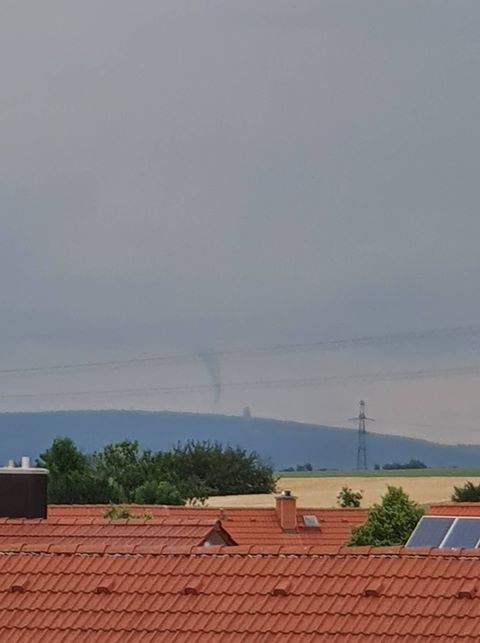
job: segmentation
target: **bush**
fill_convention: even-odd
[[[387,491],[380,503],[376,503],[369,509],[366,523],[362,526],[353,528],[351,537],[348,544],[352,546],[358,545],[383,546],[401,546],[405,544],[423,514],[422,507],[410,499],[402,488],[388,486]]]
[[[360,507],[360,504],[363,497],[362,493],[353,491],[350,487],[344,486],[340,491],[337,496],[337,502],[341,508],[353,507]]]
[[[454,492],[452,496],[452,501],[459,502],[480,502],[480,484],[476,485],[470,481],[467,481],[463,487],[454,486]]]

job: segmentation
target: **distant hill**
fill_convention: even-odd
[[[58,412],[9,413],[0,414],[0,463],[5,463],[11,458],[17,459],[24,454],[35,458],[57,436],[70,436],[84,450],[91,451],[101,448],[107,443],[124,439],[137,439],[142,447],[157,450],[168,449],[178,441],[190,439],[215,440],[253,450],[270,459],[277,469],[309,462],[316,468],[354,469],[356,459],[356,431],[350,429],[257,418],[245,419],[241,417],[187,413],[127,411],[62,411]],[[480,466],[480,446],[461,445],[451,446],[409,438],[370,433],[368,437],[368,454],[370,466],[394,461],[403,462],[413,458],[422,460],[429,466],[458,466],[465,467]]]

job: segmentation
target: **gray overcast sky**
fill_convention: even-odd
[[[100,0],[27,2],[4,0],[0,4],[0,367],[9,368],[220,350],[473,325],[480,322],[479,272],[480,12],[479,0],[380,0],[148,1]],[[196,360],[171,364],[0,375],[0,409],[103,407],[170,408],[234,413],[251,403],[253,414],[339,424],[355,412],[358,399],[365,395],[380,430],[449,441],[480,441],[477,428],[480,415],[479,330],[458,337],[453,333],[412,343],[246,357],[221,360],[224,387],[220,401],[214,404],[212,392],[192,392],[65,395],[70,392],[208,383],[219,367]],[[334,377],[339,379],[310,387],[229,389],[237,381]],[[426,369],[432,376],[395,378],[390,373]],[[361,373],[388,373],[390,377],[364,381],[347,379]],[[442,370],[461,369],[446,378]]]

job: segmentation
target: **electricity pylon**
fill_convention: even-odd
[[[361,399],[359,414],[356,418],[350,418],[349,421],[358,422],[358,436],[357,459],[357,470],[367,470],[367,458],[366,425],[368,421],[374,422],[375,420],[366,416],[365,407],[365,401]]]

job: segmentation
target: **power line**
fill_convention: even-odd
[[[259,347],[205,351],[201,351],[202,355],[228,359],[254,356],[264,354],[276,354],[295,353],[315,349],[339,349],[404,344],[425,340],[451,336],[470,337],[476,335],[480,337],[480,325],[471,325],[414,331],[336,339],[337,340],[320,340],[312,342],[282,344]],[[162,355],[110,360],[63,363],[50,365],[0,369],[0,375],[31,374],[98,368],[115,368],[127,366],[134,366],[196,362],[200,359],[200,353],[181,353],[179,354]]]
[[[416,379],[430,377],[455,377],[469,375],[480,375],[480,367],[458,367],[454,368],[413,370],[405,371],[388,371],[373,373],[366,373],[347,375],[339,375],[305,378],[293,378],[262,380],[250,380],[224,383],[223,388],[238,390],[317,387],[322,385],[341,384],[352,381],[364,382],[387,381],[406,379]],[[158,395],[185,394],[209,392],[211,388],[211,384],[192,384],[184,385],[149,387],[135,387],[131,388],[75,391],[46,393],[42,392],[10,394],[0,394],[0,399],[49,398],[71,398],[80,396],[154,394]]]

